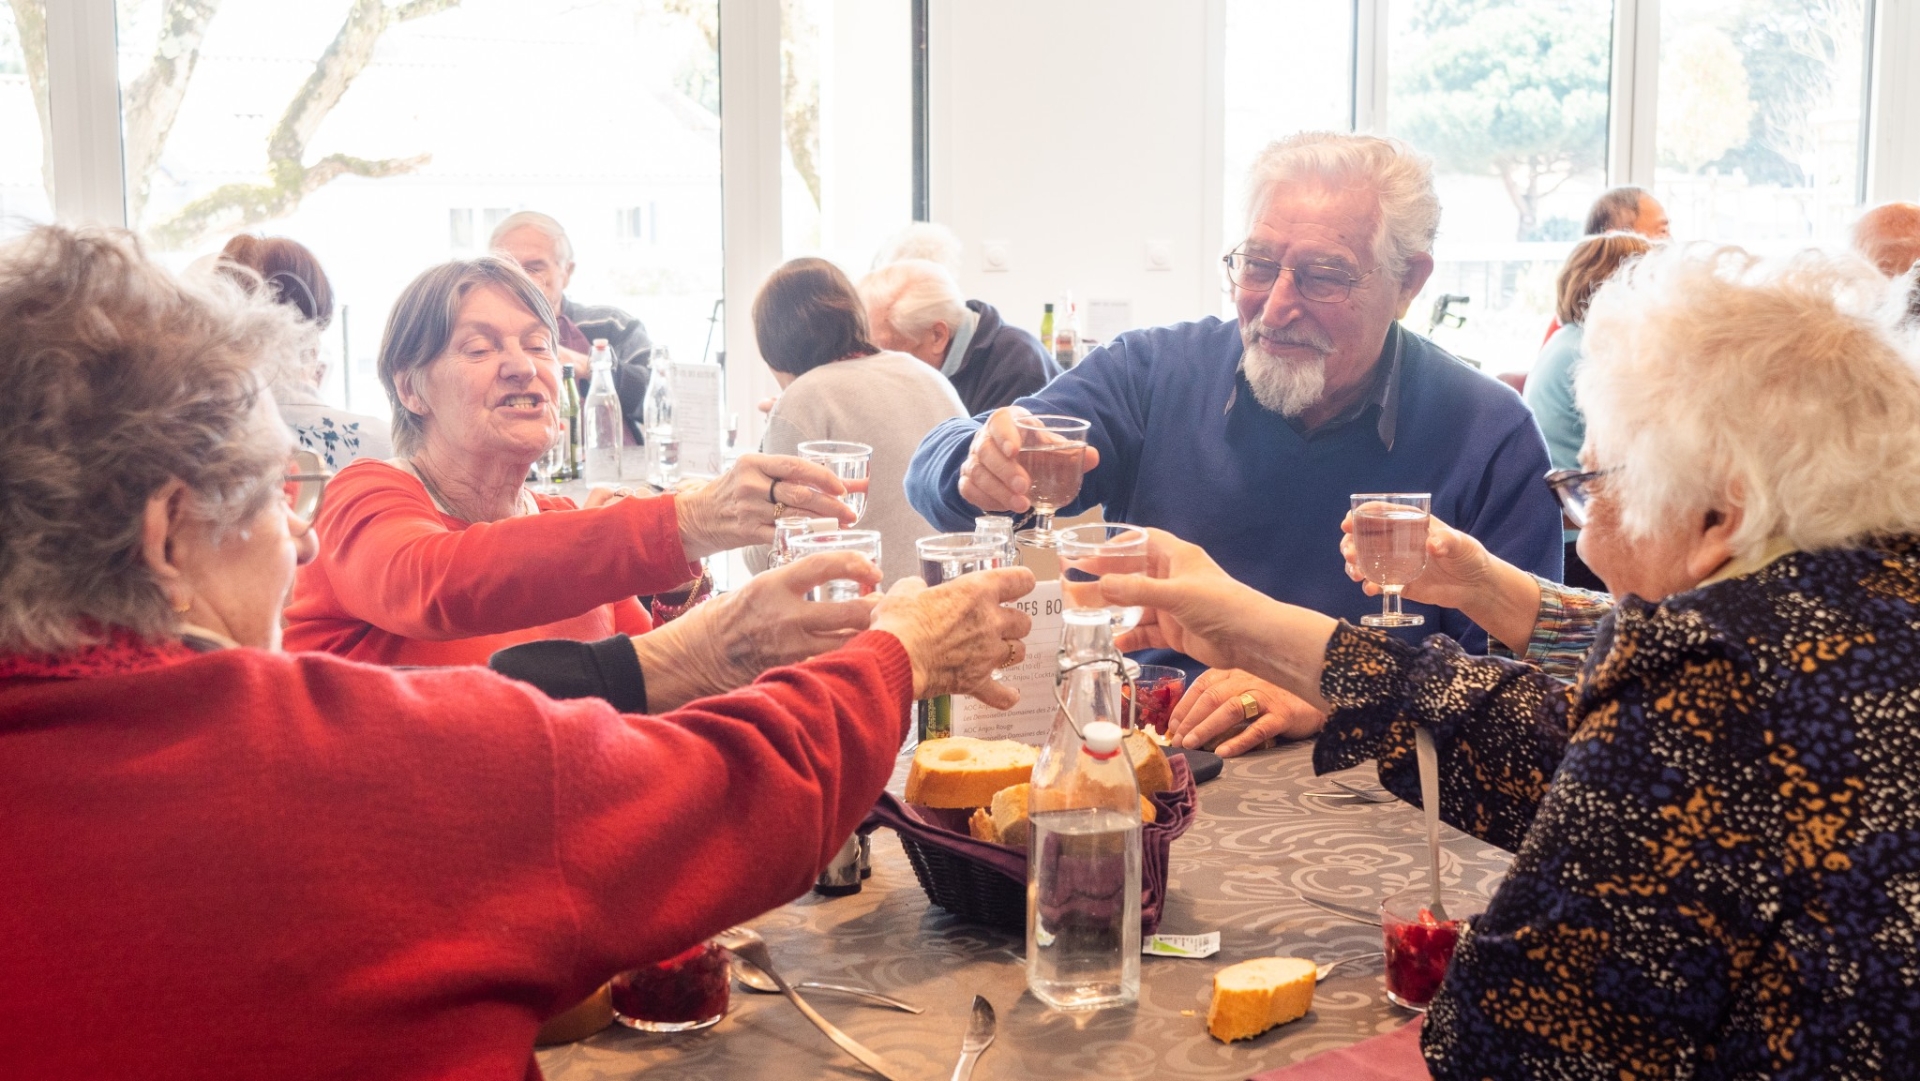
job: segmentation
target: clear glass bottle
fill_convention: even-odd
[[[564,453],[561,468],[555,472],[556,479],[576,481],[582,478],[581,459],[581,446],[580,401],[573,364],[562,366],[562,376],[560,388],[559,411],[565,431]]]
[[[1066,298],[1061,316],[1057,321],[1055,331],[1050,345],[1056,362],[1063,371],[1070,369],[1079,361],[1079,349],[1077,319],[1077,307],[1070,292]]]
[[[583,406],[583,459],[584,479],[591,483],[615,483],[621,478],[621,447],[623,440],[622,412],[612,372],[613,356],[606,339],[594,339],[590,359],[592,375],[588,393]]]
[[[674,487],[679,479],[679,441],[674,432],[674,400],[671,382],[671,364],[665,348],[656,346],[654,350],[648,388],[643,403],[643,423],[648,465],[647,482],[666,490]]]
[[[1123,745],[1120,658],[1112,645],[1111,624],[1102,612],[1065,612],[1060,658],[1064,704],[1034,768],[1029,807],[1031,824],[1027,926],[1028,985],[1038,999],[1064,1012],[1128,1005],[1138,1000],[1140,980],[1141,830],[1140,795],[1132,766]]]

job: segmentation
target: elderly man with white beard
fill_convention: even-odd
[[[1352,493],[1431,492],[1433,514],[1476,537],[1503,559],[1554,582],[1562,574],[1561,513],[1543,478],[1550,465],[1542,435],[1518,395],[1397,323],[1433,271],[1431,248],[1441,213],[1429,161],[1395,139],[1305,132],[1269,145],[1250,171],[1248,233],[1225,260],[1239,319],[1210,319],[1125,333],[1036,394],[982,417],[945,422],[923,440],[907,474],[908,497],[918,512],[941,529],[965,529],[980,512],[1027,513],[1029,476],[1018,466],[1016,418],[1024,413],[1072,415],[1092,422],[1082,494],[1061,515],[1103,504],[1105,520],[1162,528],[1203,547],[1228,573],[1274,598],[1354,621],[1380,605],[1347,576],[1337,547]],[[1218,747],[1225,756],[1318,731],[1325,718],[1293,695],[1245,672],[1215,669],[1197,678],[1172,717],[1180,742],[1193,747],[1245,726]],[[1401,635],[1448,634],[1473,651],[1485,650],[1486,634],[1457,611],[1407,604],[1427,622]],[[1137,659],[1200,668],[1185,656],[1139,654]]]

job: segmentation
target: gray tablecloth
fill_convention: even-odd
[[[786,976],[869,986],[926,1008],[924,1015],[911,1016],[817,991],[806,996],[829,1020],[894,1063],[903,1078],[948,1078],[958,1054],[973,994],[985,994],[999,1014],[998,1040],[980,1061],[975,1078],[1166,1078],[1232,1081],[1391,1029],[1413,1017],[1385,1000],[1379,958],[1340,968],[1317,988],[1312,1013],[1254,1040],[1222,1045],[1204,1031],[1212,974],[1229,963],[1266,955],[1294,955],[1322,961],[1381,949],[1380,931],[1324,912],[1300,900],[1302,892],[1367,910],[1400,887],[1425,884],[1426,838],[1418,809],[1310,794],[1338,790],[1311,772],[1311,745],[1297,744],[1230,761],[1220,779],[1200,787],[1200,812],[1192,829],[1172,846],[1172,877],[1162,934],[1222,933],[1221,952],[1206,960],[1142,958],[1142,995],[1138,1007],[1072,1016],[1048,1011],[1025,991],[1023,942],[1016,936],[963,924],[928,904],[894,835],[882,829],[874,838],[874,873],[861,894],[832,900],[810,895],[755,921]],[[649,1036],[616,1027],[577,1044],[541,1051],[539,1061],[551,1081],[602,1081],[623,1078],[871,1077],[777,996],[757,995],[735,985],[732,1013],[711,1030],[678,1037]],[[1450,829],[1444,830],[1447,883],[1488,896],[1507,867],[1507,854]],[[1371,771],[1340,775],[1371,788]]]

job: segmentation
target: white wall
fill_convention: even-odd
[[[967,247],[962,290],[999,307],[1008,321],[1037,330],[1043,305],[1071,289],[1077,299],[1129,299],[1136,327],[1182,321],[1218,311],[1220,213],[1218,76],[1220,0],[1197,3],[1127,0],[931,0],[931,198],[933,218],[954,229]],[[989,242],[1006,242],[1009,270],[985,270],[983,251]],[[1149,270],[1147,245],[1163,246],[1168,269]]]

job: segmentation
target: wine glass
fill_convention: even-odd
[[[1107,604],[1100,592],[1099,581],[1105,574],[1145,574],[1148,568],[1147,533],[1139,527],[1123,524],[1098,523],[1073,527],[1058,533],[1056,546],[1061,566],[1061,583],[1065,608],[1072,610],[1105,610],[1116,633],[1131,629],[1138,624],[1143,614],[1142,606],[1116,606]]]
[[[1020,543],[1037,548],[1054,548],[1058,536],[1052,529],[1052,519],[1059,508],[1072,502],[1080,493],[1089,421],[1058,415],[1030,415],[1015,418],[1022,441],[1017,462],[1029,478],[1028,496],[1035,516],[1033,528],[1019,532],[1016,538]]]
[[[920,563],[920,576],[931,587],[978,570],[996,569],[1005,566],[1005,548],[999,539],[971,533],[944,533],[918,539],[915,544]]]
[[[854,525],[862,519],[870,481],[869,474],[872,446],[862,443],[842,441],[818,440],[798,443],[798,456],[807,461],[824,466],[842,481],[848,491],[841,499],[855,514]]]
[[[1362,617],[1363,625],[1375,627],[1405,627],[1423,625],[1424,616],[1402,612],[1402,590],[1422,574],[1428,559],[1427,544],[1431,497],[1430,493],[1369,493],[1350,496],[1358,567],[1364,577],[1382,589],[1382,613]]]
[[[864,555],[877,566],[881,559],[881,533],[869,530],[835,530],[790,537],[787,541],[787,551],[793,562],[822,552],[851,551]],[[851,579],[833,579],[811,589],[805,596],[807,601],[843,601],[854,600],[871,592],[874,588]]]

